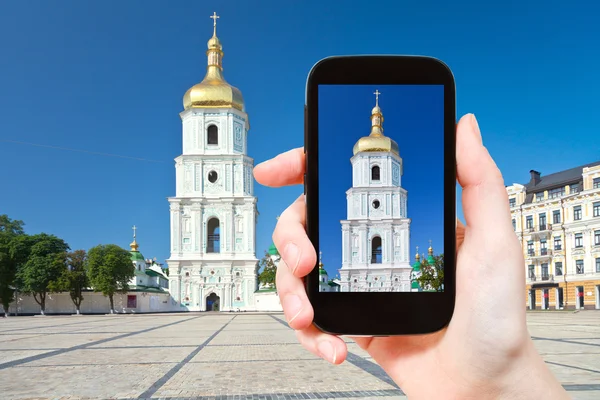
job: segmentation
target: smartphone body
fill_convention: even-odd
[[[455,302],[456,227],[456,136],[455,83],[450,69],[438,59],[415,56],[341,56],[322,59],[312,68],[307,80],[305,118],[305,143],[306,163],[305,190],[307,209],[306,229],[318,255],[317,265],[305,279],[306,290],[314,310],[314,324],[324,332],[340,335],[383,336],[430,333],[440,330],[450,322]]]

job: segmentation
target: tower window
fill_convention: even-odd
[[[378,209],[380,206],[380,202],[379,200],[375,200],[372,202],[373,208]]]
[[[216,125],[210,125],[207,129],[207,144],[210,145],[218,145],[218,129]]]
[[[218,177],[218,176],[217,172],[213,170],[208,173],[208,179],[210,183],[215,183],[217,181]]]
[[[377,236],[376,236],[372,239],[371,262],[373,264],[378,264],[382,263],[382,241],[381,237]]]
[[[373,166],[371,170],[371,179],[374,181],[379,181],[380,179],[380,167],[378,166]]]
[[[208,221],[207,228],[207,253],[220,253],[220,226],[219,219],[213,218]]]

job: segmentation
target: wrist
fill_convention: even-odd
[[[528,339],[522,351],[515,355],[512,362],[509,363],[505,373],[497,377],[491,387],[493,395],[492,398],[499,399],[520,399],[543,398],[547,400],[562,399],[568,399],[570,398],[537,351],[531,339]]]

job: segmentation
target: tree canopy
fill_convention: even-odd
[[[101,292],[110,299],[111,314],[114,310],[114,304],[113,295],[116,293],[126,293],[129,288],[128,283],[135,275],[135,268],[132,263],[130,252],[113,244],[95,246],[88,251],[88,260],[86,266],[86,270],[91,286],[97,291]]]

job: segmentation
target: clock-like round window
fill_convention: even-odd
[[[372,203],[373,208],[378,209],[380,206],[380,201],[378,200],[374,200]]]
[[[218,176],[217,172],[213,170],[208,173],[208,179],[210,183],[215,183],[217,181],[218,177]]]

